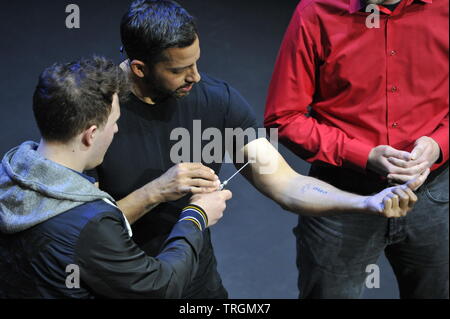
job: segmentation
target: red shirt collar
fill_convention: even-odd
[[[349,13],[351,14],[356,12],[362,9],[363,7],[363,1],[361,0],[350,0],[349,7]],[[432,3],[432,0],[417,0],[419,1],[430,4]],[[408,3],[405,5],[408,5],[414,1],[416,0],[403,0],[401,1],[405,1]]]

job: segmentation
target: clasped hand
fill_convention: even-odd
[[[431,137],[423,136],[416,140],[412,151],[408,152],[399,150],[387,145],[381,145],[373,148],[369,155],[367,167],[371,170],[382,176],[385,176],[391,184],[400,184],[405,183],[414,179],[425,173],[439,158],[440,154],[440,147]]]

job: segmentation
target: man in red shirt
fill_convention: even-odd
[[[430,167],[432,172],[418,193],[419,201],[413,211],[405,217],[394,219],[379,216],[343,215],[332,217],[301,217],[296,231],[298,254],[300,297],[305,298],[355,298],[360,297],[367,274],[366,266],[376,263],[383,250],[392,265],[398,281],[401,298],[448,298],[448,159],[449,155],[448,134],[448,0],[302,0],[294,14],[280,49],[268,94],[265,116],[265,126],[279,128],[279,140],[305,160],[312,163],[310,174],[345,190],[362,194],[370,194],[390,184],[402,183],[417,176]]]

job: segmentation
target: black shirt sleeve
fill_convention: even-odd
[[[98,215],[83,228],[75,250],[76,262],[79,266],[81,282],[90,288],[96,296],[112,298],[180,298],[183,290],[193,279],[197,269],[199,254],[203,242],[202,233],[192,222],[184,221],[177,223],[166,241],[160,254],[154,258],[146,255],[134,242],[129,236],[121,218],[118,214],[110,213],[103,213]]]
[[[262,125],[258,125],[258,122],[252,109],[246,100],[241,95],[238,91],[231,87],[228,87],[229,96],[227,113],[225,118],[226,138],[226,149],[236,165],[242,164],[242,159],[238,159],[237,155],[240,149],[253,140],[265,136],[260,136],[260,133],[266,131],[262,127]],[[232,135],[227,134],[227,130],[231,129],[234,131]]]
[[[251,128],[257,130],[257,128],[263,126],[259,126],[254,113],[250,105],[242,96],[237,90],[230,86],[228,86],[229,99],[228,100],[228,108],[227,112],[226,117],[225,127],[230,128],[240,128],[244,129]]]

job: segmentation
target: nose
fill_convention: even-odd
[[[195,64],[192,68],[190,73],[188,75],[186,79],[187,82],[190,83],[197,83],[201,80],[201,76],[198,71],[197,64]]]

